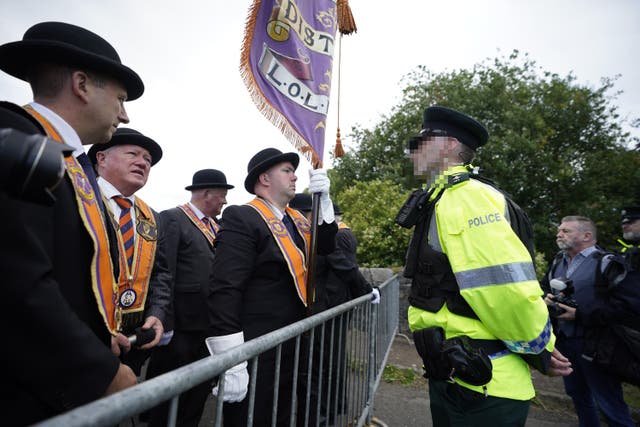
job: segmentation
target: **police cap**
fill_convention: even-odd
[[[425,109],[423,117],[422,129],[417,137],[412,138],[409,142],[409,149],[416,149],[419,142],[428,137],[435,136],[446,136],[455,138],[461,143],[474,150],[486,144],[489,135],[485,127],[474,119],[460,112],[449,108],[438,106],[432,106]]]

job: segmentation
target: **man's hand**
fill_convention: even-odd
[[[248,390],[249,375],[247,369],[247,362],[244,361],[226,371],[224,378],[225,383],[223,399],[226,402],[240,402],[245,398]],[[237,333],[221,336],[208,337],[205,341],[210,354],[214,356],[244,343],[244,336],[242,331]],[[219,390],[217,384],[212,390],[212,395],[217,396]]]
[[[143,330],[153,329],[155,331],[155,335],[154,339],[150,342],[140,347],[140,349],[145,350],[149,349],[157,345],[160,341],[164,332],[164,330],[161,320],[154,316],[150,316],[146,318],[145,322],[142,327]]]
[[[556,349],[555,348],[551,354],[550,364],[547,376],[566,376],[572,373],[571,362]]]
[[[545,304],[548,306],[550,306],[556,304],[555,297],[555,295],[548,293],[546,295],[544,299]]]
[[[378,288],[373,288],[373,289],[371,293],[371,303],[374,304],[379,304],[380,302],[381,297],[380,296],[380,292]]]
[[[112,381],[109,385],[103,396],[107,396],[137,384],[137,379],[135,375],[130,367],[121,363],[115,376]]]
[[[326,170],[322,169],[309,170],[310,177],[309,190],[310,193],[320,193],[320,206],[318,218],[318,226],[325,222],[328,224],[334,222],[335,218],[333,206],[329,195],[330,183]]]
[[[131,350],[131,344],[126,336],[119,332],[116,336],[111,336],[111,350],[114,355],[119,357],[121,354],[126,353]]]
[[[575,320],[575,318],[576,308],[571,307],[561,303],[556,303],[558,307],[566,311],[560,315],[556,317],[557,319],[570,320]]]

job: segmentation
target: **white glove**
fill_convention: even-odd
[[[373,288],[372,292],[371,293],[371,303],[374,304],[379,304],[381,299],[379,290],[377,288]]]
[[[225,385],[223,400],[226,402],[239,402],[243,400],[247,394],[249,377],[247,369],[247,363],[246,361],[232,367],[226,371],[224,379]],[[222,336],[208,337],[205,341],[210,354],[214,356],[244,343],[243,331],[236,333]],[[218,396],[218,387],[217,385],[211,390],[214,396]]]
[[[331,223],[335,221],[333,205],[329,196],[330,182],[325,169],[315,169],[309,171],[310,178],[309,189],[309,193],[321,193],[318,220],[318,225],[322,224],[322,222]]]

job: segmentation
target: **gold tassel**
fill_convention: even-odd
[[[340,129],[338,126],[337,131],[336,144],[334,150],[334,156],[335,158],[339,158],[343,156],[344,152],[341,141],[341,136]]]
[[[337,0],[338,29],[340,33],[348,35],[358,31],[349,5],[348,0]]]

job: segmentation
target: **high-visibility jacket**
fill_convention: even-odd
[[[492,359],[493,371],[492,380],[485,386],[488,395],[519,400],[530,400],[535,394],[527,363],[515,353],[538,354],[545,350],[551,352],[555,344],[548,313],[529,253],[509,224],[505,198],[497,189],[473,179],[450,180],[450,176],[469,172],[464,166],[454,166],[436,179],[432,200],[443,186],[444,191],[435,205],[435,211],[426,232],[429,236],[428,245],[447,256],[462,296],[478,318],[467,317],[451,312],[445,303],[436,313],[412,306],[408,310],[409,325],[412,331],[438,325],[445,330],[446,338],[464,335],[474,339],[501,340],[510,352],[500,352]],[[483,393],[482,387],[471,386],[456,379],[463,386]]]

